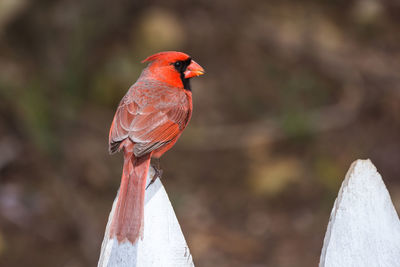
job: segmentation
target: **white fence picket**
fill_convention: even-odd
[[[116,198],[113,205],[108,221],[103,242],[102,244],[98,267],[189,267],[194,266],[190,252],[166,192],[161,182],[158,178],[146,191],[145,196],[144,227],[144,238],[133,245],[127,241],[121,244],[114,238],[110,240],[109,235],[109,229],[116,203]],[[151,167],[149,173],[147,180],[153,175],[154,171]]]

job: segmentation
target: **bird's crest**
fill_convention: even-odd
[[[186,54],[181,52],[173,51],[163,51],[165,52],[160,52],[150,56],[143,60],[142,63],[155,61],[156,60],[163,60],[172,62],[175,61],[182,60],[186,60],[190,57]]]

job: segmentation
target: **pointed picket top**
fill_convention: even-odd
[[[380,175],[370,160],[357,160],[351,166],[341,187],[333,208],[325,237],[319,264],[320,267],[352,267],[383,266],[387,267],[392,266],[400,266],[400,221],[385,185]]]
[[[115,210],[116,202],[116,198],[113,205],[108,221],[103,242],[101,248],[101,253],[97,267],[190,267],[194,266],[191,255],[167,194],[161,182],[158,178],[145,192],[144,231],[144,238],[133,245],[127,241],[121,244],[114,238],[110,240],[109,235],[109,231],[111,220]],[[149,177],[153,177],[154,171],[151,167],[147,180],[149,182]]]

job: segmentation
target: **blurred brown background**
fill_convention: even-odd
[[[197,266],[316,266],[333,202],[345,174],[352,161],[358,158],[371,158],[383,176],[396,206],[400,206],[400,96],[400,4],[396,0],[274,1],[154,1],[58,0],[52,1],[0,0],[0,266],[56,266],[75,267],[96,265],[107,218],[120,181],[122,156],[109,156],[107,151],[108,131],[117,104],[144,67],[140,61],[153,53],[164,50],[186,51],[207,70],[207,74],[193,80],[194,112],[190,125],[176,146],[162,159],[163,181],[176,211]]]

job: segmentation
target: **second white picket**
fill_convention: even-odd
[[[391,267],[400,266],[400,222],[392,202],[390,196],[380,175],[370,160],[356,160],[351,166],[342,185],[334,205],[325,237],[319,265],[321,267]]]

